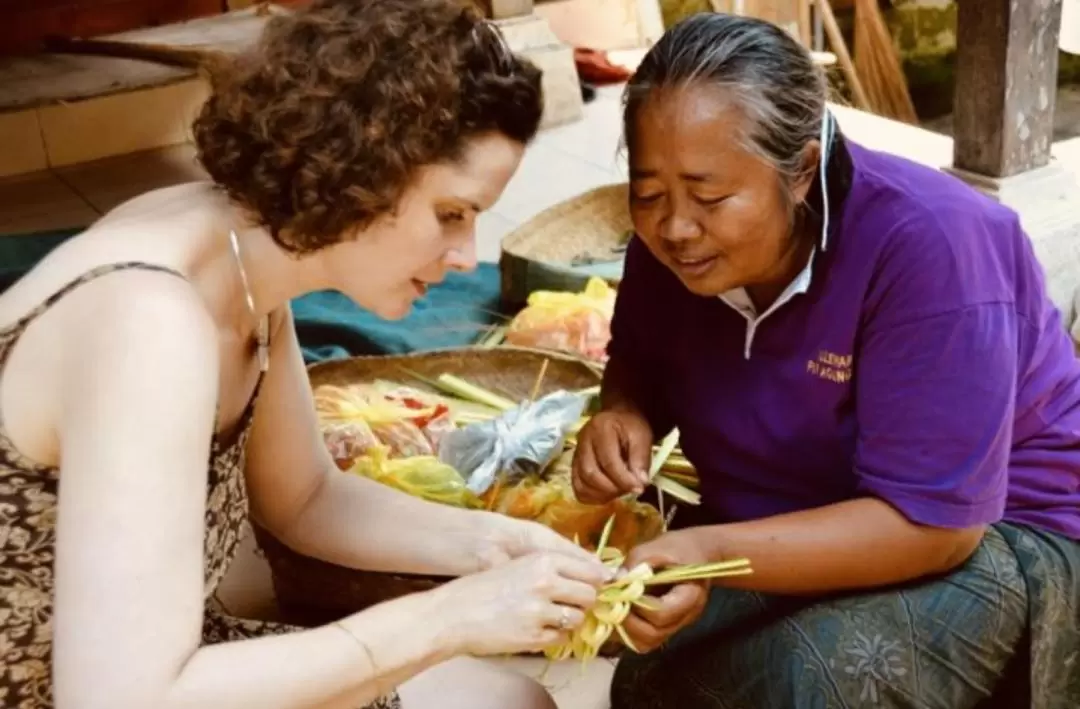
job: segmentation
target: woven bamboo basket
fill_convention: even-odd
[[[581,291],[591,276],[600,276],[615,286],[621,279],[624,252],[633,228],[628,209],[628,184],[616,183],[594,189],[544,210],[506,236],[502,243],[500,260],[502,309],[506,312],[516,312],[525,306],[529,293],[538,290]]]
[[[317,363],[309,368],[309,379],[313,387],[329,384],[344,385],[381,379],[401,382],[425,390],[424,384],[408,378],[409,371],[430,379],[444,373],[457,375],[487,389],[515,400],[524,399],[531,394],[544,361],[548,362],[540,388],[540,395],[561,389],[574,390],[592,387],[599,383],[600,377],[595,369],[578,360],[556,354],[520,348],[502,347],[498,348],[469,348],[394,356],[361,357]],[[349,569],[298,554],[261,529],[255,528],[256,539],[269,565],[282,620],[291,624],[309,627],[339,619],[378,603],[411,593],[431,589],[448,580],[440,577],[394,574]]]

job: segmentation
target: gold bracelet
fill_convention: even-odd
[[[369,662],[373,672],[378,673],[378,667],[373,655],[368,646],[347,627],[340,621],[335,621],[330,624],[339,629],[350,637],[354,643],[362,649]]]

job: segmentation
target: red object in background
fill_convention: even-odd
[[[629,79],[632,73],[628,68],[611,63],[606,52],[582,48],[575,48],[574,53],[575,62],[580,79],[590,84],[599,85],[622,83]]]
[[[0,55],[25,54],[40,51],[42,39],[48,36],[87,38],[174,23],[221,14],[246,5],[258,4],[257,0],[241,2],[237,0],[0,0]],[[301,7],[310,0],[272,0],[272,4],[290,7]]]
[[[39,51],[42,39],[47,36],[88,37],[177,22],[221,13],[226,0],[31,0],[0,0],[0,16],[5,20],[0,25],[0,54],[19,54]]]

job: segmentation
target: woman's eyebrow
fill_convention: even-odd
[[[448,201],[456,203],[454,206],[464,207],[477,213],[483,212],[484,210],[480,204],[468,198],[456,197],[452,197]]]
[[[716,177],[709,173],[701,173],[681,172],[678,176],[684,180],[694,182],[706,182]],[[636,180],[652,178],[657,176],[658,171],[654,170],[647,170],[631,168],[629,174],[631,180]]]

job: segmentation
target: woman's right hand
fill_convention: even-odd
[[[650,465],[654,438],[652,428],[643,416],[635,412],[611,410],[602,412],[591,418],[579,433],[572,466],[573,488],[578,501],[590,504],[603,504],[626,494],[641,494],[648,483],[648,470]]]
[[[614,572],[599,562],[553,552],[529,554],[486,571],[456,579],[430,592],[437,599],[435,611],[445,639],[453,653],[477,656],[536,652],[566,640],[569,632],[581,625],[587,612],[596,602],[598,589],[614,577]]]

